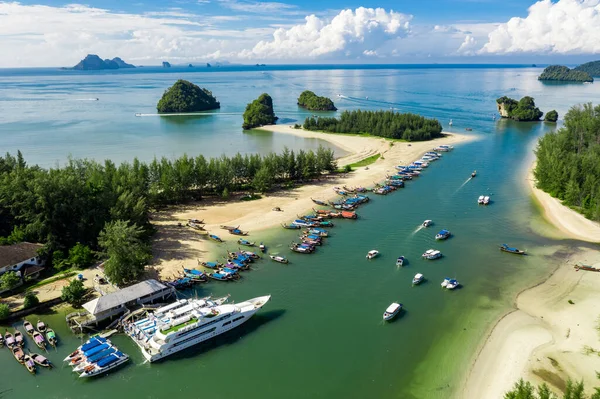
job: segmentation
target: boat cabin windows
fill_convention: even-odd
[[[207,330],[197,333],[194,335],[186,339],[173,344],[173,348],[184,344],[190,341],[194,340],[203,335],[209,334],[214,332],[216,330],[216,326]],[[194,331],[197,332],[197,330]]]
[[[231,324],[232,321],[228,321],[224,323],[223,323],[222,327],[223,325],[223,327],[227,325]]]
[[[232,322],[235,322],[244,318],[244,316],[240,316],[232,320]]]

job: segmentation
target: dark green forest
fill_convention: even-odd
[[[539,75],[538,80],[545,81],[585,82],[593,82],[592,76],[587,72],[583,70],[575,68],[576,69],[571,69],[565,66],[556,65],[552,65],[545,68],[543,72]]]
[[[175,84],[165,91],[157,105],[157,111],[160,113],[196,112],[220,108],[220,104],[209,90],[200,87],[188,81],[179,79]]]
[[[194,158],[186,155],[174,160],[163,158],[147,163],[136,160],[115,165],[110,159],[100,163],[90,160],[70,160],[64,167],[47,169],[27,165],[20,152],[15,156],[7,154],[0,159],[0,243],[8,244],[25,240],[47,244],[48,253],[59,250],[65,253],[79,243],[97,250],[99,233],[108,225],[117,221],[125,221],[148,240],[152,232],[149,216],[150,210],[166,205],[201,199],[205,195],[225,196],[236,191],[263,192],[282,182],[298,182],[318,177],[324,172],[337,170],[332,150],[321,147],[316,152],[300,150],[296,152],[285,149],[283,154],[222,156],[208,159],[201,155]]]
[[[530,96],[526,96],[517,101],[504,95],[496,100],[498,106],[498,110],[502,117],[512,119],[518,121],[539,121],[543,114],[535,105],[534,99]],[[502,113],[503,109],[506,113],[506,115]]]
[[[421,141],[430,140],[442,136],[442,127],[438,120],[432,119],[428,119],[419,115],[389,111],[367,111],[357,110],[355,111],[344,111],[339,118],[334,118],[322,117],[316,118],[312,117],[306,118],[303,127],[308,130],[336,133],[368,134],[387,138],[400,139],[411,141]]]
[[[590,219],[600,222],[600,106],[594,106],[589,103],[582,106],[575,106],[569,110],[564,119],[564,127],[541,138],[536,149],[537,163],[534,173],[538,188],[563,201],[563,203],[577,210]]]
[[[600,76],[600,61],[594,61],[586,63],[585,63],[573,69],[577,71],[581,71],[587,73],[591,76]]]
[[[305,108],[309,110],[328,111],[333,111],[337,110],[332,100],[329,98],[321,96],[317,96],[314,92],[308,90],[304,90],[298,98],[297,103],[300,106]]]
[[[267,93],[263,93],[258,98],[247,105],[243,117],[243,122],[242,129],[250,129],[266,125],[275,124],[278,118],[274,113],[272,99]]]

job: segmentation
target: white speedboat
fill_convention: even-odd
[[[289,263],[288,259],[282,256],[278,256],[270,255],[268,256],[274,261],[280,263],[287,264]]]
[[[444,149],[446,151],[450,151],[454,149],[455,148],[451,145],[441,145],[437,148]]]
[[[446,287],[447,289],[452,290],[458,287],[460,284],[456,279],[452,279],[447,283]]]
[[[366,256],[367,259],[372,259],[378,256],[379,255],[379,251],[375,250],[370,250]]]
[[[435,239],[438,240],[445,240],[451,236],[451,232],[445,229],[442,229],[437,235],[436,233]]]
[[[123,364],[129,360],[129,356],[121,352],[118,352],[111,354],[95,363],[88,366],[83,370],[79,376],[81,378],[86,378],[96,376],[115,368]]]
[[[485,198],[482,194],[480,197],[479,195],[478,201],[477,199],[478,204],[483,204],[484,202],[484,198]]]
[[[397,258],[396,266],[398,267],[402,267],[406,259],[404,256],[401,256]]]
[[[424,254],[423,252],[422,257],[426,259],[431,260],[437,259],[442,257],[442,253],[438,250],[432,249],[428,249]]]
[[[417,285],[421,283],[424,279],[424,278],[423,274],[419,273],[417,273],[414,277],[412,281],[413,286],[414,285]]]
[[[451,279],[447,277],[445,278],[444,279],[441,284],[441,287],[446,288]]]
[[[483,200],[483,204],[486,205],[488,205],[490,202],[490,198],[489,196],[485,196]]]
[[[427,162],[421,159],[421,160],[414,161],[412,164],[418,167],[422,168],[426,168],[430,165]]]
[[[157,361],[173,354],[210,339],[238,327],[247,321],[270,300],[271,295],[266,295],[235,304],[224,304],[208,307],[204,305],[206,301],[201,299],[181,300],[165,307],[157,309],[151,316],[156,325],[151,333],[144,334],[129,334],[135,343],[140,347],[143,355],[150,362]]]
[[[402,304],[396,303],[392,303],[386,310],[383,315],[383,319],[386,321],[392,320],[400,312],[402,308]]]
[[[423,227],[428,227],[432,225],[433,225],[433,221],[431,220],[425,220],[422,224]]]

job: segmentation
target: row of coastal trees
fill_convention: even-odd
[[[575,208],[588,218],[600,222],[600,106],[595,107],[590,103],[584,105],[571,108],[565,116],[563,127],[555,132],[547,134],[540,139],[536,152],[537,162],[534,173],[538,188],[563,201],[565,205]]]
[[[0,234],[3,244],[25,241],[45,243],[44,251],[56,268],[85,267],[98,257],[106,259],[105,270],[107,277],[113,282],[119,284],[135,280],[140,276],[150,257],[149,239],[153,231],[149,221],[149,210],[160,206],[198,199],[205,195],[227,196],[234,191],[246,190],[262,192],[270,190],[274,184],[312,179],[337,168],[333,151],[321,147],[316,151],[292,151],[286,148],[281,154],[224,156],[213,158],[183,156],[174,160],[164,158],[145,163],[136,159],[117,165],[108,160],[103,163],[87,160],[70,160],[64,167],[47,169],[27,165],[20,152],[15,156],[8,154],[0,158]]]
[[[551,391],[547,384],[544,383],[536,387],[529,382],[527,382],[521,379],[515,384],[511,390],[505,393],[504,399],[586,399],[600,399],[600,388],[596,387],[591,395],[586,395],[584,385],[583,381],[575,382],[568,380],[567,382],[562,396],[558,396]]]
[[[387,138],[400,139],[411,141],[419,141],[430,140],[442,136],[442,127],[439,121],[418,115],[407,113],[399,113],[387,110],[385,111],[367,111],[357,110],[355,111],[343,111],[339,118],[327,117],[321,117],[317,118],[313,117],[306,118],[303,127],[308,130],[320,131],[336,133],[368,134]]]

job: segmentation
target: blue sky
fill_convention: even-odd
[[[512,0],[466,0],[340,1],[293,0],[267,1],[241,0],[145,0],[138,1],[93,0],[80,4],[55,0],[10,2],[0,1],[0,67],[72,65],[91,52],[106,58],[118,56],[136,64],[151,65],[164,60],[174,63],[227,61],[239,63],[426,63],[430,62],[501,63],[557,62],[576,63],[592,59],[600,50],[600,0],[544,0],[538,1]]]

